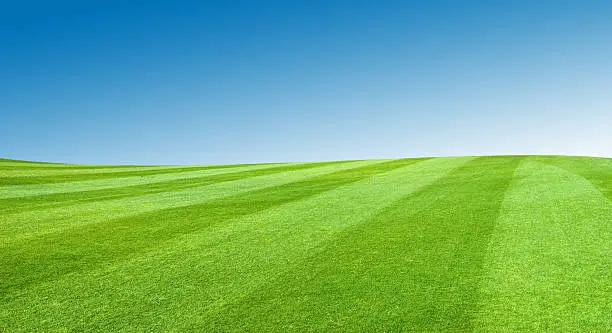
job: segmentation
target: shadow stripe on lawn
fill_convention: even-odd
[[[425,159],[403,159],[378,163],[330,173],[305,180],[253,191],[209,201],[200,204],[159,210],[126,218],[121,218],[84,226],[64,232],[50,234],[37,238],[4,247],[0,253],[0,293],[7,295],[11,291],[22,289],[31,284],[45,281],[78,270],[87,270],[106,263],[124,259],[135,253],[144,252],[178,236],[203,230],[217,224],[227,222],[238,217],[259,212],[275,206],[302,199],[367,178],[373,175],[387,172]]]
[[[482,157],[469,162],[449,175],[393,204],[368,222],[351,227],[329,241],[311,257],[299,263],[293,270],[240,301],[226,306],[225,310],[209,319],[221,330],[232,327],[243,330],[266,331],[290,329],[300,331],[323,331],[333,329],[344,331],[471,331],[471,314],[478,301],[478,291],[485,254],[507,189],[522,157]]]
[[[306,169],[330,165],[346,163],[350,161],[335,161],[333,162],[322,162],[303,164],[284,165],[276,167],[218,174],[191,178],[182,178],[165,181],[97,190],[62,193],[28,196],[0,199],[0,213],[6,214],[16,212],[21,212],[31,210],[66,206],[89,202],[118,199],[128,197],[159,193],[204,186],[222,182],[230,181],[253,177]]]

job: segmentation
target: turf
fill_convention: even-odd
[[[612,330],[612,159],[556,156],[497,156],[205,166],[98,166],[33,163],[0,159],[0,331],[193,331],[310,332],[331,331],[354,332],[450,331],[513,332],[517,331],[608,332]]]

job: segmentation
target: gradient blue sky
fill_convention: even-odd
[[[512,154],[560,154],[612,156],[612,1],[431,1],[317,1],[228,1],[24,1],[1,1],[0,14],[0,157],[36,160],[87,163],[187,164],[354,159],[417,156]]]

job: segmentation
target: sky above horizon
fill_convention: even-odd
[[[26,1],[0,3],[0,157],[73,163],[140,164],[192,164],[330,160],[460,155],[537,154],[612,156],[612,1],[434,1],[244,0],[192,1]]]

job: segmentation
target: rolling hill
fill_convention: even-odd
[[[262,164],[187,166],[107,166],[50,164],[0,159],[0,331],[250,331],[254,332],[323,331],[368,332],[399,331],[511,332],[518,331],[601,332],[612,331],[612,159],[558,156],[491,156]]]

